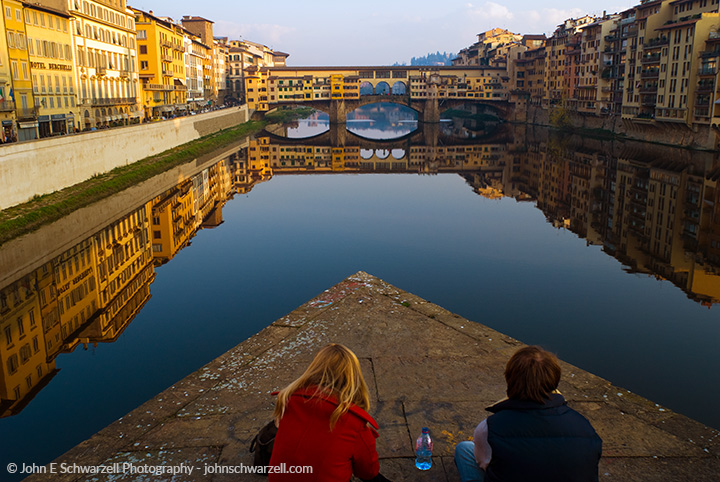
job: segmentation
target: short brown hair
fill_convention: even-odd
[[[561,370],[556,356],[538,346],[527,346],[516,351],[507,363],[504,373],[507,385],[507,396],[511,399],[533,401],[539,403],[543,403],[550,398],[550,393],[557,389],[560,380]]]

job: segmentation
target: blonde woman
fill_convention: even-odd
[[[362,480],[387,481],[379,472],[379,462],[375,442],[378,426],[374,419],[367,413],[369,406],[369,393],[361,371],[358,359],[352,351],[342,345],[330,344],[320,350],[304,373],[297,379],[278,393],[274,415],[278,431],[275,439],[270,466],[275,467],[284,465],[288,472],[299,466],[312,467],[312,473],[269,473],[269,482],[291,481],[344,482],[349,480],[353,474]]]

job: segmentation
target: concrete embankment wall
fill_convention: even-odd
[[[121,128],[88,132],[81,134],[0,146],[0,210],[31,200],[32,196],[50,193],[81,182],[95,175],[109,171],[116,167],[129,164],[206,135],[249,121],[248,107],[244,105],[197,115]]]
[[[720,133],[719,131],[708,126],[696,126],[692,128],[683,123],[677,123],[650,121],[634,121],[615,115],[598,116],[571,112],[566,112],[572,126],[577,128],[589,130],[606,131],[634,140],[699,149],[717,149]],[[513,120],[535,125],[549,126],[553,125],[550,119],[550,111],[534,105],[528,105],[526,109],[524,105],[518,105]]]
[[[193,161],[173,168],[118,193],[75,211],[54,222],[28,234],[11,240],[0,246],[0,286],[6,285],[48,262],[115,221],[124,217],[133,210],[143,205],[159,195],[241,149],[247,147],[249,141],[245,138],[224,148],[202,156]]]

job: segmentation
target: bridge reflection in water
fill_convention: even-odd
[[[180,182],[157,179],[136,196],[118,197],[88,208],[81,217],[60,222],[0,248],[0,374],[0,416],[16,415],[56,374],[55,357],[85,346],[116,341],[149,299],[156,267],[173,259],[201,229],[211,229],[223,223],[222,206],[236,194],[248,194],[254,186],[281,174],[406,173],[429,175],[446,172],[460,174],[476,194],[491,199],[511,197],[520,202],[534,202],[554,227],[570,230],[620,261],[628,272],[642,273],[672,282],[696,302],[710,306],[720,301],[720,170],[717,153],[699,153],[633,143],[606,142],[577,138],[553,138],[546,130],[506,127],[481,140],[466,141],[444,134],[437,125],[430,125],[399,140],[372,141],[335,129],[308,140],[294,140],[267,133],[218,154],[212,162],[189,164]],[[105,219],[110,205],[116,214]],[[87,233],[78,239],[67,233]],[[62,228],[63,222],[72,223],[72,229]]]

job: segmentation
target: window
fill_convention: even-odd
[[[147,54],[147,46],[145,45],[139,45],[139,53],[142,54]]]
[[[6,326],[4,331],[6,340],[6,345],[10,346],[13,342],[12,338],[12,334],[10,326]]]
[[[16,353],[8,358],[7,365],[7,367],[9,374],[14,374],[17,370],[19,366],[17,357]]]
[[[147,32],[144,30],[138,30],[137,33],[137,39],[139,40],[143,40],[147,39]]]
[[[20,361],[23,365],[24,364],[30,359],[31,355],[31,351],[30,346],[29,344],[25,344],[19,349]]]

